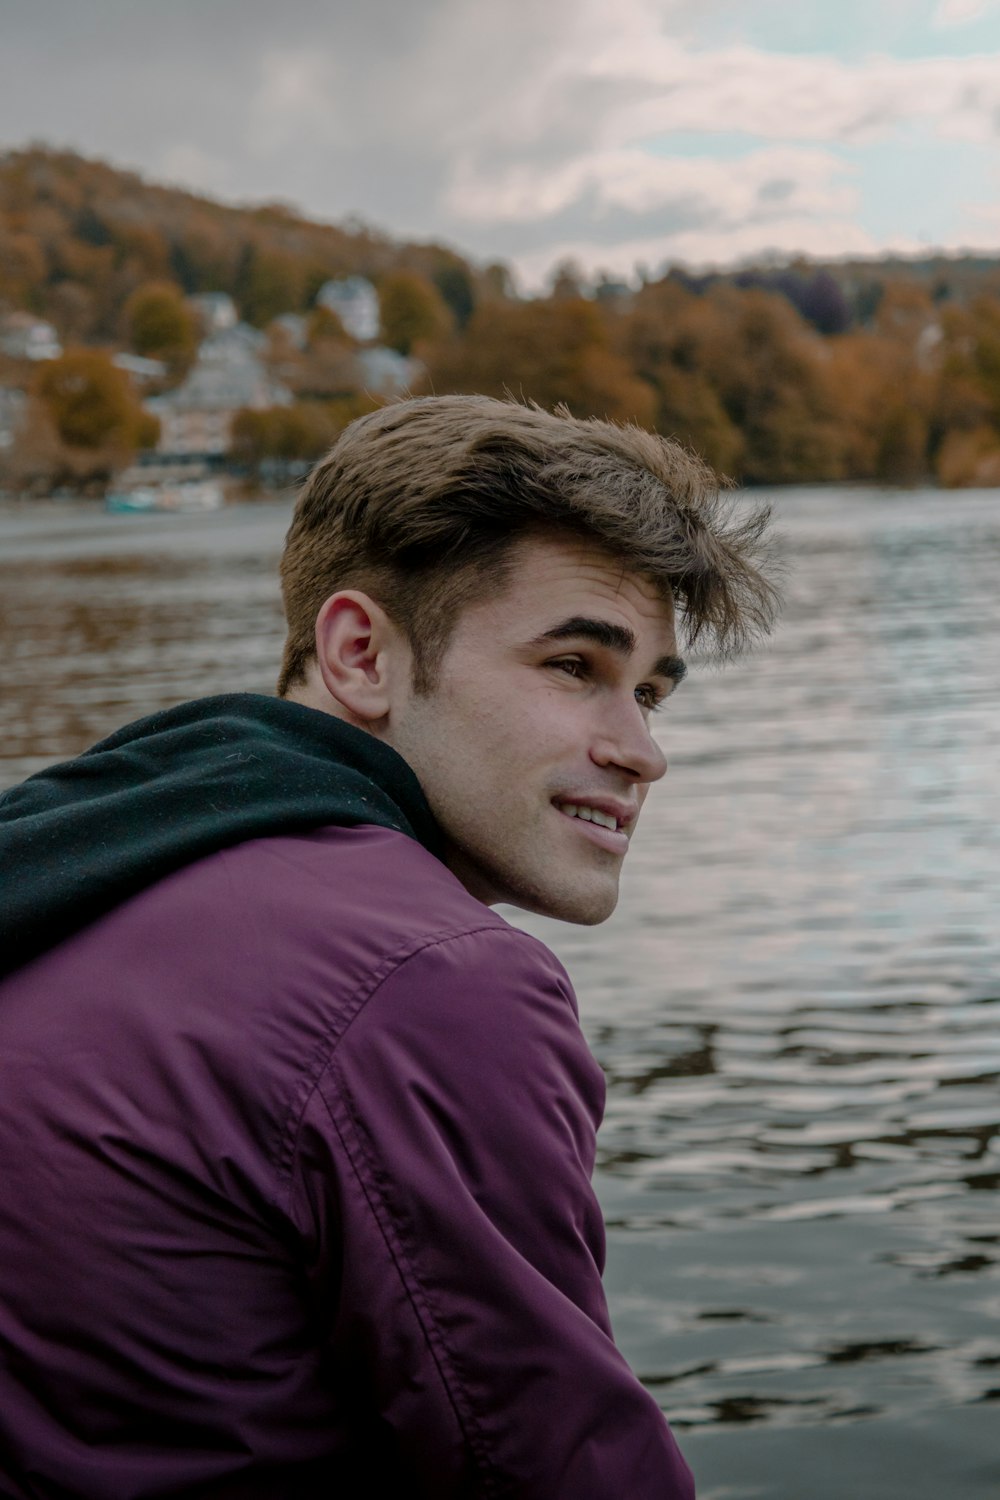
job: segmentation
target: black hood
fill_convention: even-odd
[[[129,724],[77,758],[42,771],[0,796],[0,975],[8,973],[176,869],[223,848],[249,839],[320,826],[373,824],[401,831],[441,858],[442,838],[414,773],[396,752],[368,734],[326,714],[288,701],[251,694],[231,694],[187,703]]]

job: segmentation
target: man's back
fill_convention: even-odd
[[[0,1143],[6,1183],[0,1204],[0,1489],[20,1497],[305,1496],[369,1492],[380,1478],[428,1495],[608,1496],[661,1494],[669,1470],[682,1497],[689,1481],[669,1434],[611,1343],[600,1285],[601,1223],[588,1183],[603,1084],[577,1028],[572,993],[555,959],[477,902],[419,843],[389,829],[362,827],[248,842],[181,870],[13,976],[0,989]]]

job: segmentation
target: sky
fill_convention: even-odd
[[[0,0],[0,150],[38,141],[79,151],[230,202],[285,202],[311,217],[339,223],[353,217],[397,237],[436,239],[482,262],[505,259],[525,291],[542,288],[560,261],[625,279],[675,263],[699,267],[802,254],[818,258],[965,249],[1000,253],[1000,0],[268,0]]]

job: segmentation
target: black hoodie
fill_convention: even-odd
[[[372,736],[331,716],[285,700],[250,694],[229,694],[187,703],[129,724],[75,759],[44,770],[0,796],[0,978],[174,870],[223,848],[249,839],[320,826],[373,824],[402,831],[441,857],[441,836],[414,773],[396,752]]]

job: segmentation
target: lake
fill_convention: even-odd
[[[778,491],[773,498],[788,573],[783,621],[768,646],[723,671],[702,663],[655,722],[671,771],[650,796],[628,860],[619,911],[605,926],[580,930],[510,913],[554,948],[575,978],[587,1035],[610,1080],[597,1183],[609,1224],[608,1290],[620,1344],[671,1420],[708,1500],[999,1500],[1000,1481],[1000,493],[827,489]],[[290,505],[270,500],[203,516],[107,517],[80,503],[0,507],[0,787],[79,750],[127,720],[193,695],[273,688],[282,634],[275,568]]]

